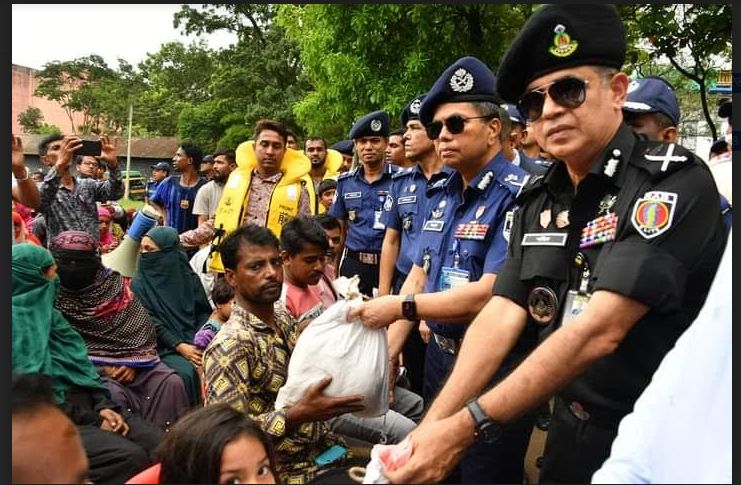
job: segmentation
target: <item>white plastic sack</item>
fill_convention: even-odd
[[[338,301],[312,322],[300,335],[289,362],[287,381],[278,393],[275,404],[276,410],[295,404],[303,397],[307,389],[328,375],[332,375],[332,381],[324,391],[327,396],[342,396],[359,394],[364,396],[365,410],[353,414],[360,417],[374,417],[384,415],[388,410],[388,349],[386,328],[372,329],[364,326],[360,320],[347,321],[347,312],[361,303],[360,299]]]

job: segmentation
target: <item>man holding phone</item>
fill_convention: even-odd
[[[75,135],[51,135],[42,140],[39,146],[39,155],[43,164],[50,167],[39,188],[41,202],[39,210],[45,217],[47,228],[47,242],[59,233],[69,230],[80,230],[91,234],[97,241],[100,237],[96,202],[104,202],[121,198],[124,190],[117,158],[117,144],[104,135],[97,141],[85,141]],[[92,156],[106,163],[110,177],[106,180],[98,180],[91,178],[76,178],[71,174],[70,165],[75,155],[83,155]]]

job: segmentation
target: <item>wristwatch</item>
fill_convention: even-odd
[[[402,313],[405,319],[415,322],[419,322],[419,318],[417,312],[416,304],[414,300],[415,294],[407,294],[402,303]]]
[[[475,423],[475,429],[474,434],[475,440],[479,442],[490,443],[496,442],[501,437],[503,430],[502,424],[490,418],[483,410],[476,399],[471,399],[466,405]]]

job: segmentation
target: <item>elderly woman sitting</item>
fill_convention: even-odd
[[[166,429],[188,410],[189,403],[183,382],[174,371],[162,363],[156,350],[156,333],[148,313],[130,289],[130,280],[112,270],[102,267],[98,245],[89,234],[79,231],[64,231],[51,240],[50,249],[56,260],[61,284],[55,305],[84,339],[90,358],[116,402],[162,428]]]

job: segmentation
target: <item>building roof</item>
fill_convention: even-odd
[[[168,159],[172,158],[179,145],[179,140],[175,137],[157,137],[149,138],[131,137],[131,156],[137,158]],[[30,155],[38,155],[38,144],[47,135],[21,134],[25,154]],[[127,138],[122,136],[119,140],[119,157],[125,157],[127,152]]]

